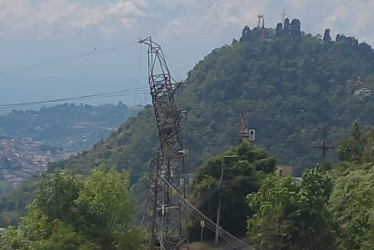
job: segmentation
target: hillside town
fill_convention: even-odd
[[[1,178],[9,182],[13,188],[17,187],[22,182],[26,179],[32,176],[35,176],[46,170],[48,162],[53,162],[68,158],[77,152],[75,152],[68,150],[62,150],[46,146],[43,142],[37,141],[33,141],[32,138],[26,137],[20,138],[20,139],[11,137],[1,136],[0,139],[0,170]]]

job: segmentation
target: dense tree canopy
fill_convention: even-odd
[[[331,41],[330,30],[331,29],[326,29],[324,33],[323,40],[325,42]]]
[[[253,215],[250,215],[248,222],[248,234],[251,240],[261,249],[358,249],[367,250],[372,249],[373,244],[374,212],[374,203],[372,198],[374,194],[374,174],[373,157],[374,129],[361,129],[358,123],[354,121],[351,132],[351,136],[339,144],[339,154],[340,162],[327,172],[323,171],[325,165],[331,166],[331,163],[325,162],[312,170],[307,170],[303,175],[301,184],[296,182],[291,178],[282,178],[274,176],[269,176],[262,181],[258,191],[248,195],[247,201]]]
[[[113,172],[105,173],[100,169],[95,169],[85,180],[78,177],[72,177],[61,171],[58,171],[47,176],[38,183],[34,199],[28,207],[26,216],[22,218],[17,228],[10,227],[8,233],[2,240],[2,249],[109,249],[141,249],[144,241],[144,233],[135,223],[135,208],[129,190],[128,174],[126,172],[118,173]]]
[[[259,249],[287,249],[291,250],[308,249],[333,249],[335,245],[335,237],[331,217],[327,210],[327,206],[332,188],[332,182],[330,177],[322,173],[316,169],[308,170],[304,173],[301,184],[296,183],[291,177],[285,177],[269,176],[262,181],[258,192],[247,195],[247,201],[248,205],[254,214],[248,221],[248,232],[251,240],[257,245]]]
[[[245,220],[249,212],[245,202],[246,195],[257,190],[259,181],[264,174],[273,173],[275,168],[276,158],[270,156],[266,150],[260,148],[256,148],[246,141],[222,154],[208,160],[202,167],[198,169],[195,175],[194,186],[194,204],[213,220],[216,221],[218,199],[221,199],[223,205],[221,210],[222,218],[220,225],[225,229],[235,234],[244,234],[246,230],[246,225]],[[231,212],[235,209],[235,213]]]
[[[362,129],[356,121],[352,127],[351,136],[339,144],[339,157],[341,160],[340,164],[333,170],[335,177],[335,184],[330,200],[329,209],[336,221],[337,228],[339,239],[341,249],[372,249],[374,243],[373,239],[374,231],[374,204],[373,200],[374,192],[374,129]]]
[[[350,164],[348,172],[344,175],[337,178],[331,198],[329,209],[336,220],[338,231],[339,241],[342,249],[372,249],[374,242],[374,204],[373,200],[374,194],[374,169],[372,164],[359,166],[360,165]]]

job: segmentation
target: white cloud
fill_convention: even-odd
[[[112,35],[123,32],[134,27],[137,22],[137,18],[142,17],[143,19],[146,15],[143,9],[147,9],[147,3],[141,0],[136,0],[120,1],[116,3],[100,4],[92,7],[88,7],[80,3],[73,2],[72,0],[46,0],[35,2],[31,0],[13,0],[15,1],[0,0],[0,25],[2,28],[2,33],[6,33],[9,37],[29,35],[32,34],[40,38],[68,36],[75,35],[83,30],[95,30],[98,32],[103,32],[103,35]]]
[[[145,16],[145,13],[138,8],[133,2],[129,2],[121,1],[116,4],[111,6],[109,6],[108,13],[108,14],[112,15],[129,16],[136,16],[140,17]],[[144,7],[144,2],[143,5]]]
[[[155,0],[155,2],[157,5],[161,5],[167,7],[165,8],[173,9],[183,7],[195,7],[199,5],[203,5],[204,3],[205,2],[200,0]],[[209,4],[213,1],[207,0],[209,1],[205,1],[206,2]]]
[[[208,38],[215,39],[225,34],[227,29],[231,27],[239,27],[237,33],[239,34],[242,27],[247,24],[255,24],[262,4],[255,1],[238,1],[234,3],[232,1],[220,0],[208,1],[195,6],[193,5],[184,5],[184,11],[182,15],[180,15],[166,23],[162,33],[164,37],[172,36],[178,34],[183,34],[186,36],[192,36],[204,39]],[[180,2],[175,0],[173,1],[169,0],[169,2]]]
[[[95,1],[99,4],[91,3],[87,5],[76,0],[0,0],[0,34],[5,38],[11,39],[15,37],[46,39],[55,37],[68,39],[83,34],[99,34],[106,37],[116,37],[130,34],[136,37],[140,34],[151,33],[165,39],[175,36],[185,39],[203,40],[210,39],[218,39],[235,34],[240,35],[241,28],[246,24],[253,28],[257,23],[257,14],[264,14],[266,25],[274,28],[281,19],[282,10],[285,9],[289,19],[298,18],[302,21],[302,29],[308,33],[322,33],[325,28],[330,28],[332,34],[341,33],[369,39],[370,44],[374,42],[374,30],[372,30],[372,13],[374,13],[374,1],[333,0],[329,1],[319,0],[312,1],[302,0],[268,0],[264,1],[244,0],[229,1],[224,0],[120,0],[115,2]]]
[[[127,29],[131,29],[135,27],[136,25],[136,21],[134,19],[130,18],[122,18],[121,20],[121,24]]]
[[[373,45],[374,39],[374,31],[372,28],[373,21],[372,20],[372,13],[374,13],[374,3],[369,1],[355,1],[343,0],[335,3],[335,5],[331,4],[327,6],[326,16],[324,18],[322,24],[316,25],[319,27],[331,28],[332,33],[337,34],[343,34],[349,36],[355,36],[361,41],[365,40]]]

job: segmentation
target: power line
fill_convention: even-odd
[[[0,109],[9,108],[32,105],[54,103],[68,101],[73,101],[89,99],[104,98],[121,96],[125,96],[137,94],[142,94],[150,92],[148,91],[150,90],[146,87],[142,87],[144,88],[139,88],[123,90],[116,91],[103,93],[87,95],[72,97],[56,99],[54,99],[39,101],[24,102],[7,104],[0,104]]]
[[[192,215],[193,217],[199,221],[204,221],[206,226],[210,231],[215,232],[216,230],[217,225],[208,217],[197,208],[185,198],[185,197],[177,188],[164,178],[162,177],[155,177],[161,181],[162,182],[166,184],[171,190],[175,190],[175,194],[178,196],[181,201],[182,206],[180,207],[186,209],[188,213]],[[223,239],[230,245],[236,249],[250,250],[254,250],[256,249],[242,241],[223,229],[224,228],[219,228],[218,232],[219,236]]]
[[[145,87],[141,88],[137,87],[139,88],[133,89],[122,90],[116,91],[97,94],[87,95],[72,97],[63,98],[38,101],[22,102],[16,103],[0,104],[0,109],[19,107],[23,106],[40,104],[57,103],[57,102],[72,101],[89,99],[106,98],[112,97],[134,95],[148,93],[149,89]],[[133,45],[138,44],[135,42],[130,42],[123,44],[107,48],[102,49],[98,49],[94,48],[95,50],[91,52],[74,55],[33,64],[23,66],[4,70],[0,71],[0,75],[21,71],[25,70],[44,66],[73,60],[81,58],[95,55],[119,49]]]
[[[129,42],[131,43],[127,43],[120,45],[103,49],[95,49],[94,51],[75,55],[70,56],[56,59],[42,62],[28,65],[14,68],[0,71],[0,75],[21,71],[25,70],[44,66],[52,64],[55,64],[68,61],[74,60],[79,58],[91,56],[107,52],[114,50],[120,49],[128,46],[138,44],[135,42]]]
[[[326,146],[326,140],[327,136],[326,127],[324,127],[323,132],[323,136],[322,145],[316,146],[313,147],[313,151],[315,149],[321,149],[322,153],[322,159],[325,159],[326,154],[327,150],[335,148],[331,146]]]

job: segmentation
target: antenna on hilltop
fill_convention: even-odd
[[[265,25],[264,16],[262,15],[258,15],[258,19],[257,28],[260,29],[260,28],[263,29]]]
[[[285,9],[283,9],[282,16],[282,25],[285,21],[286,13],[285,14]]]

